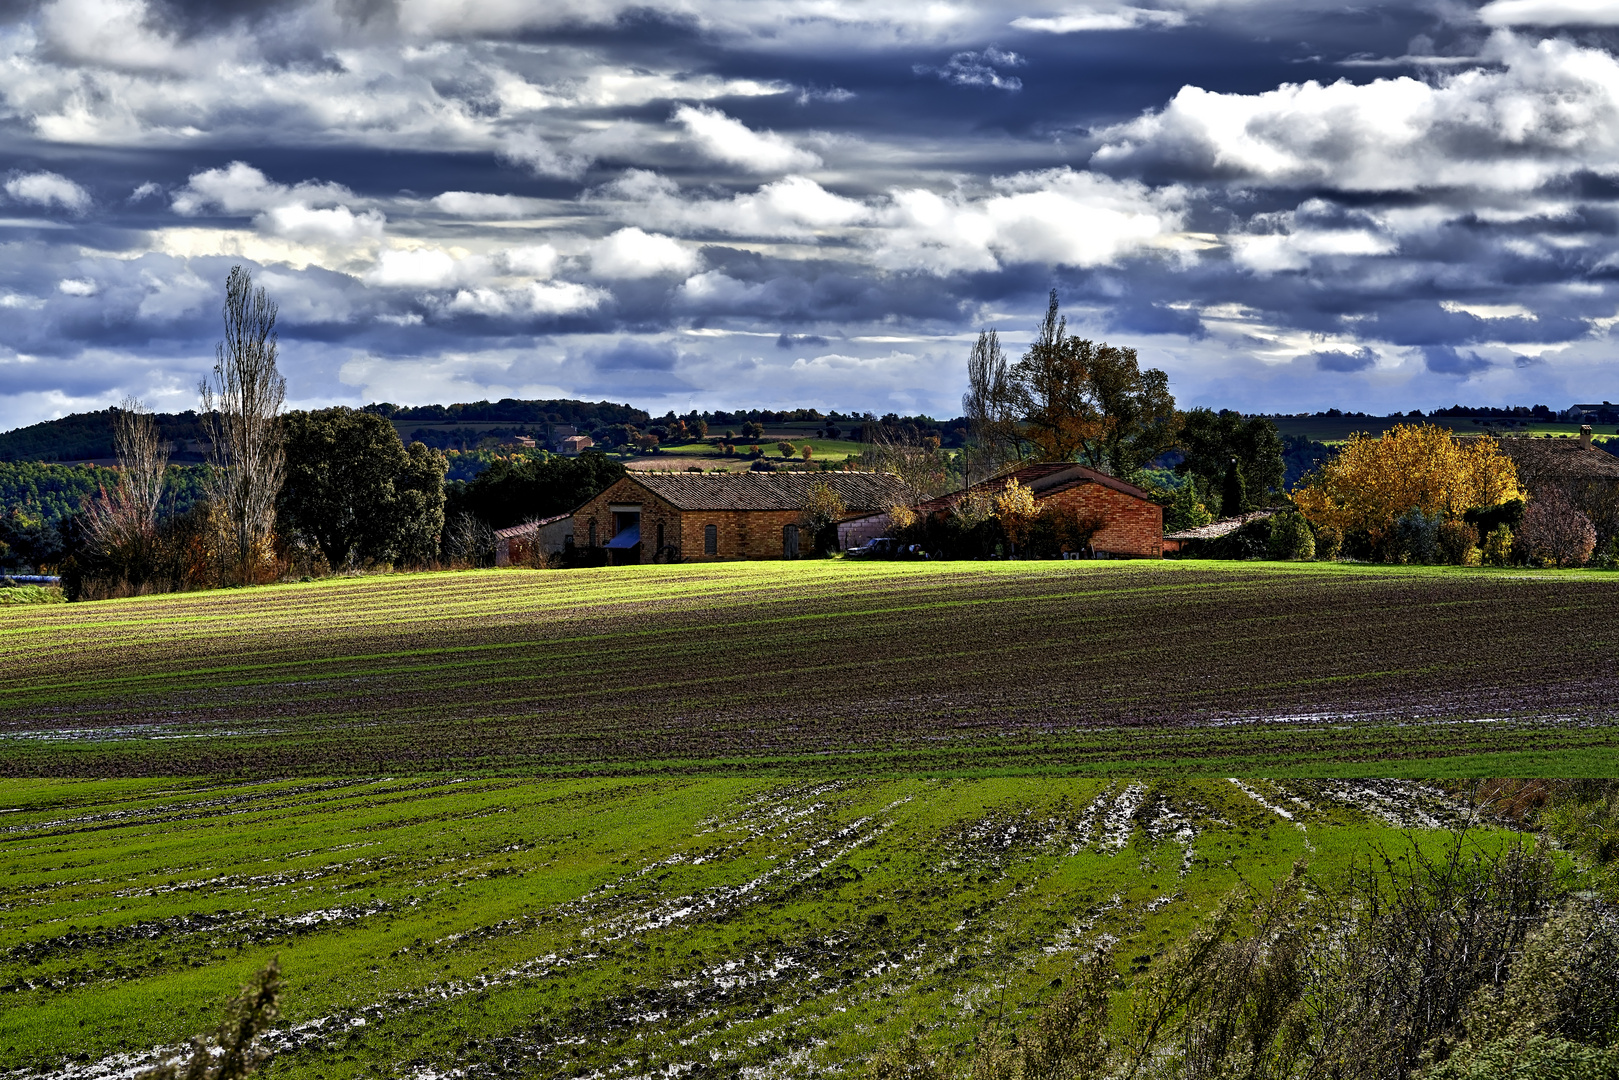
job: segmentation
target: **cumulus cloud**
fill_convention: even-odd
[[[1526,192],[1579,170],[1619,168],[1619,62],[1609,53],[1556,39],[1529,43],[1507,35],[1496,38],[1491,48],[1502,67],[1469,69],[1426,82],[1404,76],[1365,83],[1291,83],[1257,94],[1220,93],[1184,86],[1165,108],[1103,130],[1093,164],[1112,171],[1366,192],[1381,192],[1465,188],[1504,193]]]
[[[915,189],[895,189],[879,218],[883,227],[871,236],[877,264],[890,269],[915,269],[941,274],[963,271],[989,271],[1016,263],[1042,263],[1055,266],[1086,267],[1101,266],[1164,237],[1180,227],[1181,214],[1175,205],[1178,192],[1154,193],[1143,185],[1065,169],[1015,175],[998,182],[993,193],[977,197]]]
[[[1025,16],[1014,19],[1010,25],[1016,29],[1057,34],[1084,32],[1129,30],[1150,27],[1170,28],[1184,26],[1187,21],[1186,14],[1178,11],[1121,6],[1114,8],[1076,8],[1059,15],[1046,17]]]
[[[540,201],[512,195],[478,193],[461,191],[447,191],[430,200],[434,208],[448,215],[464,218],[497,219],[508,219],[532,216],[539,211]]]
[[[88,192],[75,182],[54,172],[42,171],[13,176],[5,184],[5,190],[13,199],[46,207],[57,206],[75,213],[83,213],[91,207],[92,200]]]
[[[699,261],[696,254],[668,236],[647,233],[634,226],[621,229],[592,245],[590,251],[591,269],[598,277],[632,279],[654,277],[670,274],[689,275],[696,267]]]
[[[999,69],[1020,66],[1027,62],[1016,53],[1000,50],[992,46],[980,52],[964,51],[953,54],[945,64],[938,67],[920,64],[913,65],[913,71],[919,75],[932,74],[947,82],[960,86],[986,87],[1014,92],[1022,90],[1022,81],[1018,77],[1002,74]]]
[[[230,216],[251,216],[256,227],[267,234],[309,244],[347,244],[380,238],[387,218],[379,211],[370,208],[356,213],[345,203],[356,199],[352,192],[342,185],[311,182],[290,186],[272,182],[261,171],[238,160],[221,169],[206,170],[191,176],[186,187],[174,195],[170,206],[184,216],[195,216],[214,211]]]
[[[821,232],[840,230],[870,217],[872,209],[860,201],[835,194],[808,177],[790,176],[764,185],[757,190],[720,199],[684,192],[674,181],[648,170],[630,170],[596,194],[597,201],[611,202],[616,213],[640,225],[682,234],[709,233],[730,236],[811,239]]]
[[[474,315],[499,318],[531,316],[552,317],[576,314],[594,309],[610,298],[610,294],[598,288],[568,282],[536,283],[509,289],[485,287],[458,290],[439,309],[451,315]]]
[[[1478,11],[1480,20],[1490,26],[1619,26],[1619,8],[1607,0],[1493,0]]]
[[[680,106],[670,119],[682,125],[694,147],[707,159],[755,173],[779,173],[818,167],[821,163],[819,156],[770,131],[757,132],[717,109],[704,106]]]

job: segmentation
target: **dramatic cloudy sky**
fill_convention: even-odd
[[[434,402],[517,396],[609,397],[655,409],[787,405],[956,413],[968,345],[980,326],[997,326],[1017,352],[1053,286],[1082,334],[1135,347],[1168,373],[1180,401],[1265,412],[1619,399],[1619,4],[1609,0],[1438,0],[1398,4],[1273,0],[1150,0],[1153,5],[829,0],[0,0],[0,428],[140,396],[161,409],[190,407],[218,336],[222,279],[242,262],[281,304],[282,360],[293,403]]]

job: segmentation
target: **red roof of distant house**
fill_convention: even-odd
[[[969,491],[998,492],[1013,480],[1033,490],[1037,499],[1081,484],[1094,483],[1149,502],[1157,502],[1149,492],[1112,476],[1073,462],[1051,462],[1023,466],[998,475],[963,490],[947,494],[920,504],[914,509],[925,514],[947,511]]]

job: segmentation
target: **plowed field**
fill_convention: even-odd
[[[387,774],[471,769],[547,775],[783,773],[830,776],[1004,772],[1402,775],[1611,773],[1619,768],[1619,574],[1263,564],[1034,562],[876,565],[834,561],[407,575],[6,611],[0,618],[0,772],[16,776]]]

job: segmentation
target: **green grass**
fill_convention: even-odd
[[[840,461],[861,455],[867,448],[866,444],[848,440],[806,439],[792,438],[792,442],[799,451],[806,444],[813,448],[812,460]],[[723,446],[716,442],[699,442],[661,447],[659,455],[698,457],[723,457]],[[772,438],[749,441],[740,439],[737,444],[739,453],[745,453],[751,445],[757,445],[765,452],[766,460],[781,460],[776,444],[780,439]],[[800,455],[795,455],[795,460],[802,460]]]
[[[274,1077],[420,1077],[460,1067],[480,1075],[573,1076],[604,1069],[643,1073],[699,1062],[724,1074],[763,1064],[798,1075],[852,1065],[914,1026],[935,1046],[962,1045],[998,1016],[1014,1024],[1038,1009],[1103,933],[1117,938],[1122,991],[1234,886],[1265,886],[1302,858],[1325,884],[1377,846],[1441,845],[1445,834],[1400,826],[1450,821],[1454,808],[1425,789],[1396,784],[1040,779],[836,781],[591,779],[542,781],[470,776],[432,779],[10,781],[0,797],[5,873],[0,886],[0,1069],[48,1073],[81,1053],[90,1062],[172,1045],[215,1023],[222,1002],[271,956],[279,956],[287,981]],[[1486,831],[1475,842],[1495,846],[1505,835]]]
[[[1616,577],[1602,572],[1184,562],[859,563],[836,560],[610,568],[576,572],[491,571],[342,579],[264,588],[11,610],[0,624],[0,773],[17,776],[433,774],[466,769],[528,775],[990,776],[995,775],[1599,775],[1619,769],[1619,729],[1613,724],[1619,635],[1611,614]]]
[[[1499,435],[1544,435],[1578,437],[1581,424],[1531,420],[1509,426],[1505,421],[1463,417],[1430,417],[1418,418],[1396,417],[1280,417],[1273,420],[1282,435],[1299,435],[1331,445],[1346,441],[1351,433],[1358,432],[1378,436],[1395,425],[1428,423],[1449,428],[1461,435],[1489,432]],[[1616,435],[1612,428],[1597,426],[1592,434],[1599,440]]]
[[[37,604],[58,604],[67,602],[60,587],[49,586],[27,585],[0,588],[0,606],[30,605]]]

